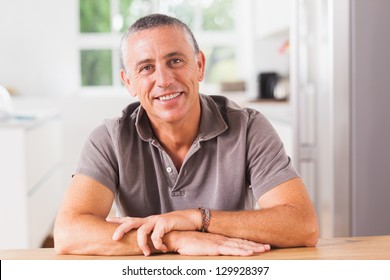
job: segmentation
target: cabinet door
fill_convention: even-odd
[[[1,127],[0,130],[0,229],[0,249],[25,248],[28,246],[27,232],[28,232],[26,215],[27,211],[26,207],[27,203],[26,189],[24,184],[25,180],[25,167],[24,163],[25,153],[24,143],[25,135],[25,129],[18,127]]]
[[[40,180],[49,174],[54,167],[61,161],[61,154],[62,150],[61,141],[61,133],[60,120],[57,118],[52,118],[43,124],[27,129],[26,136],[26,178],[27,192],[29,192],[40,184]]]
[[[63,192],[62,186],[64,181],[62,167],[61,165],[57,165],[55,169],[50,172],[41,182],[40,186],[33,192],[29,194],[28,201],[28,222],[29,244],[29,248],[37,248],[41,246],[44,240],[51,231],[54,224],[55,218]]]
[[[0,225],[1,229],[0,236],[0,249],[18,249],[39,247],[46,236],[50,233],[64,188],[62,159],[61,131],[61,120],[52,116],[48,118],[26,123],[11,122],[0,128]]]
[[[51,231],[63,189],[63,184],[62,172],[63,166],[61,160],[62,155],[61,134],[61,123],[59,118],[51,118],[44,123],[28,130],[26,134],[26,180],[28,203],[28,229],[29,247],[35,248],[40,247],[44,239]]]

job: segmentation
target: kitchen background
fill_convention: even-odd
[[[5,89],[0,87],[0,160],[0,248],[39,247],[51,230],[58,205],[76,164],[81,147],[91,130],[106,118],[116,116],[130,102],[134,101],[120,84],[118,47],[122,33],[135,18],[151,12],[162,12],[176,15],[190,25],[207,57],[206,79],[200,90],[207,94],[224,94],[243,106],[253,107],[264,113],[276,128],[295,164],[304,178],[320,219],[321,237],[390,234],[390,224],[388,220],[390,192],[390,150],[387,145],[390,141],[389,112],[390,96],[388,88],[390,36],[386,29],[389,25],[390,0],[203,0],[199,1],[183,0],[62,0],[58,1],[0,0],[0,82],[11,94],[11,106],[6,100]]]

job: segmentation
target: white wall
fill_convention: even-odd
[[[63,123],[65,175],[69,178],[76,164],[81,147],[91,130],[106,118],[119,115],[121,111],[132,99],[125,91],[109,96],[80,95],[79,90],[78,25],[78,0],[62,0],[58,1],[48,0],[33,1],[29,0],[0,0],[0,84],[15,89],[16,94],[13,98],[15,109],[20,112],[27,111],[32,111],[49,108],[58,110],[62,116]]]
[[[78,25],[77,14],[77,0],[64,0],[60,1],[44,0],[35,1],[25,0],[1,0],[0,5],[0,84],[14,88],[19,93],[25,95],[66,95],[76,92],[78,81],[77,35]]]
[[[255,33],[257,37],[266,37],[272,34],[280,33],[285,31],[289,24],[290,14],[291,0],[253,0],[254,2],[255,23],[256,29]]]
[[[289,38],[289,31],[291,7],[291,1],[287,0],[254,0],[254,5],[255,43],[255,57],[256,73],[271,71],[284,75],[289,75],[289,54],[288,50],[282,53],[280,49]]]

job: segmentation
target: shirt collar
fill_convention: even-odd
[[[228,126],[225,121],[222,115],[218,106],[215,102],[211,97],[206,95],[200,94],[201,112],[201,117],[200,126],[199,130],[198,135],[195,141],[205,141],[213,138],[219,135],[228,129]],[[136,121],[135,125],[138,133],[141,139],[145,141],[151,141],[155,140],[153,131],[150,124],[149,119],[143,107],[140,105],[137,114]]]

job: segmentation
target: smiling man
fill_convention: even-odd
[[[140,19],[132,25],[122,39],[122,52],[123,68],[120,73],[123,82],[131,95],[138,97],[139,101],[126,107],[120,117],[106,121],[92,132],[81,153],[79,162],[58,214],[55,226],[55,249],[60,254],[126,255],[141,254],[148,255],[158,252],[174,252],[191,255],[250,255],[267,251],[270,247],[315,246],[318,238],[318,225],[316,215],[303,183],[285,152],[281,141],[268,121],[257,111],[240,107],[224,97],[199,94],[199,83],[204,78],[205,58],[192,33],[185,24],[174,18],[163,15],[155,14]],[[115,200],[118,217],[106,218]]]

